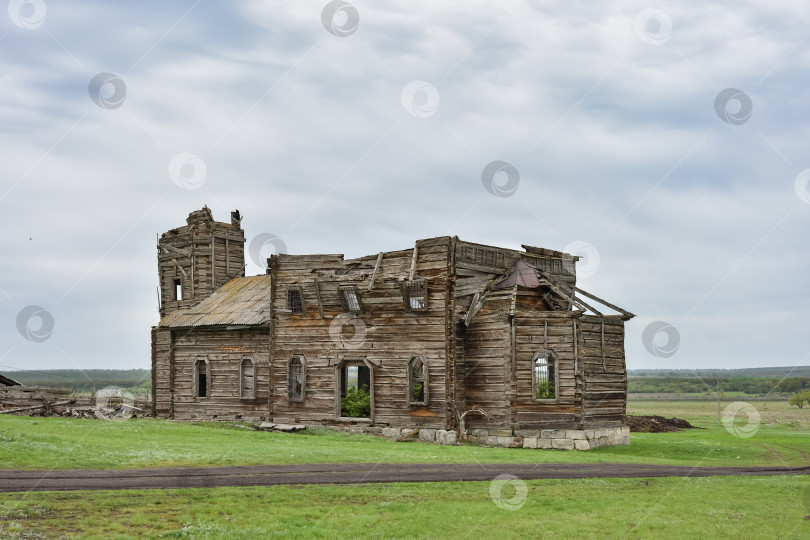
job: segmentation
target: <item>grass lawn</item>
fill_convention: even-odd
[[[791,477],[534,480],[525,482],[525,501],[516,486],[507,485],[500,497],[524,503],[514,512],[497,506],[490,495],[491,482],[325,486],[298,486],[64,493],[48,492],[0,494],[0,538],[52,538],[56,537],[111,538],[148,537],[193,538],[315,537],[450,538],[462,537],[689,538],[809,538],[810,529],[810,477]],[[0,416],[0,462],[3,468],[116,468],[332,462],[531,463],[552,462],[625,462],[688,465],[810,465],[810,410],[791,408],[780,402],[756,402],[762,423],[751,438],[736,437],[717,424],[716,403],[690,401],[629,403],[629,413],[682,417],[704,429],[665,434],[632,434],[630,447],[604,448],[586,452],[486,448],[472,445],[452,447],[418,443],[395,443],[379,438],[320,429],[293,435],[257,432],[222,423],[185,424],[159,420],[108,421]]]
[[[809,488],[806,477],[757,477],[741,478],[542,480],[525,482],[525,499],[510,485],[499,495],[507,500],[517,496],[515,510],[498,507],[491,496],[489,482],[336,486],[290,486],[135,491],[7,494],[0,496],[0,538],[53,538],[57,537],[108,538],[325,538],[515,538],[810,538],[810,509],[802,499]]]
[[[378,437],[348,434],[326,429],[317,429],[297,434],[256,432],[226,423],[206,423],[192,424],[150,419],[111,421],[6,416],[0,414],[0,462],[5,469],[132,468],[147,467],[356,462],[447,463],[623,462],[692,465],[810,465],[810,409],[789,408],[786,403],[764,402],[756,404],[762,412],[762,423],[754,436],[749,438],[736,437],[717,424],[714,402],[632,402],[630,413],[676,415],[706,429],[664,434],[632,434],[630,447],[612,447],[583,452],[490,448],[475,446],[443,446],[421,443],[395,443]]]

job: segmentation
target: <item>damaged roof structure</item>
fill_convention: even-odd
[[[152,329],[153,403],[155,416],[191,420],[258,420],[281,424],[327,425],[399,438],[412,435],[428,441],[452,443],[462,436],[488,445],[585,450],[605,445],[630,443],[625,418],[627,379],[624,348],[624,322],[634,314],[576,286],[576,256],[523,244],[523,251],[471,243],[449,236],[419,240],[410,248],[346,260],[341,254],[270,256],[266,275],[244,277],[244,236],[238,211],[231,213],[231,223],[216,222],[208,208],[190,213],[186,225],[163,233],[157,246],[161,321]]]

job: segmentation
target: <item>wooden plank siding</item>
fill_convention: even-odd
[[[273,420],[279,422],[328,423],[337,422],[336,386],[339,382],[337,367],[342,361],[365,359],[372,364],[374,373],[372,418],[375,425],[400,425],[441,428],[446,425],[447,310],[449,237],[417,242],[417,256],[414,268],[414,279],[427,279],[427,311],[406,310],[401,288],[410,273],[413,249],[384,253],[378,268],[377,255],[344,261],[338,256],[325,257],[316,261],[307,256],[276,255],[271,268],[275,288],[273,330],[274,349],[272,403]],[[428,406],[413,406],[408,403],[407,363],[416,355],[420,355],[428,368]],[[303,355],[306,362],[306,388],[303,402],[291,402],[288,395],[288,363],[293,355]],[[339,285],[356,285],[363,310],[355,316],[345,314],[338,295]],[[290,314],[287,304],[287,291],[292,285],[301,289],[305,313],[298,315]],[[349,331],[355,324],[361,329],[362,339]],[[373,287],[367,289],[373,276]],[[342,325],[346,334],[338,332]]]
[[[527,246],[521,251],[464,242],[452,236],[417,241],[412,248],[345,260],[343,255],[271,255],[266,276],[228,280],[244,274],[244,235],[237,212],[230,224],[215,222],[207,208],[190,213],[186,226],[169,231],[160,237],[158,259],[162,323],[152,330],[153,415],[184,420],[269,420],[277,423],[354,424],[408,428],[454,429],[459,414],[478,406],[490,416],[468,415],[467,428],[514,432],[541,429],[578,429],[624,425],[627,383],[624,346],[624,321],[633,314],[597,316],[570,307],[576,278],[571,269],[576,258],[560,252]],[[340,417],[340,365],[355,361],[371,367],[372,411],[369,419]],[[533,361],[539,350],[553,352],[556,392],[554,400],[534,400]],[[412,404],[409,394],[409,361],[415,356],[421,357],[427,372],[427,404]],[[304,360],[303,398],[289,394],[289,361],[294,357]],[[207,359],[209,396],[197,398],[195,364],[199,358]],[[418,281],[411,290],[419,291],[424,279],[427,300],[425,308],[407,303],[404,285],[412,278]],[[346,313],[353,301],[341,301],[341,286],[353,286],[359,300],[360,312]],[[254,364],[255,376],[247,381],[240,380],[240,365],[247,356]],[[173,300],[175,279],[183,284],[184,300]],[[515,281],[527,272],[537,281]],[[244,387],[255,389],[251,397],[240,394]],[[288,305],[290,290],[297,301]]]
[[[618,316],[600,316],[583,315],[578,322],[579,331],[578,335],[579,361],[584,378],[583,419],[585,427],[606,427],[624,424],[626,411],[627,381],[624,348],[624,321]],[[602,346],[604,329],[604,356]]]
[[[173,330],[173,351],[172,358],[174,399],[173,418],[183,420],[215,419],[230,420],[248,419],[255,420],[269,418],[268,402],[270,337],[268,327],[258,327],[237,329],[215,327]],[[194,367],[198,358],[206,358],[208,362],[210,395],[206,397],[196,397],[194,390]],[[249,398],[240,396],[240,366],[244,358],[251,358],[255,367],[255,395]]]

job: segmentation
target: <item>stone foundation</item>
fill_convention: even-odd
[[[502,431],[498,430],[477,429],[469,430],[467,439],[483,445],[496,447],[579,450],[588,450],[605,446],[630,445],[630,433],[628,425],[607,428],[576,430],[563,429],[555,430],[520,430],[509,436],[504,436]]]
[[[468,429],[468,441],[492,447],[574,450],[584,451],[605,446],[630,445],[630,433],[628,425],[607,428],[576,430],[563,429],[553,430],[519,430],[514,433],[508,430]],[[395,440],[402,438],[442,444],[457,444],[457,436],[455,431],[429,428],[400,428],[361,426],[337,428],[350,432],[371,434]]]

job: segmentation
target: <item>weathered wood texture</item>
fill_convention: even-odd
[[[207,419],[235,420],[244,419],[268,419],[270,335],[267,327],[233,329],[212,327],[183,330],[171,330],[171,340],[163,340],[164,347],[158,347],[158,358],[167,358],[170,366],[168,382],[165,369],[158,376],[162,388],[169,384],[173,398],[168,404],[157,394],[155,402],[156,411],[165,413],[167,406],[171,410],[169,417],[184,420]],[[241,396],[240,368],[244,359],[252,360],[255,371],[255,394],[251,396]],[[210,394],[206,397],[197,397],[195,375],[195,363],[199,360],[207,360]]]
[[[270,286],[263,324],[153,330],[153,407],[155,416],[182,419],[267,419],[278,423],[335,424],[358,423],[405,428],[453,429],[460,413],[478,406],[490,416],[469,415],[466,426],[501,431],[612,426],[624,423],[626,392],[624,341],[623,310],[621,316],[583,315],[583,304],[572,310],[576,256],[524,245],[525,252],[463,242],[453,236],[421,240],[409,249],[344,260],[342,255],[273,255],[269,261]],[[161,314],[189,306],[212,293],[232,275],[240,275],[244,261],[244,237],[238,219],[230,225],[213,221],[207,208],[190,214],[187,225],[164,234],[160,241],[159,268],[163,301]],[[371,369],[372,412],[367,419],[343,418],[340,413],[341,365],[357,361]],[[553,355],[556,392],[554,399],[538,400],[534,398],[534,357],[541,350]],[[426,365],[427,403],[414,404],[409,386],[409,361],[417,355]],[[533,284],[503,280],[521,260],[541,271]],[[294,357],[303,359],[303,399],[290,393],[290,361]],[[404,285],[412,279],[426,282],[426,305],[408,301]],[[210,395],[198,397],[199,371],[194,365],[203,358]],[[243,359],[250,358],[256,370],[246,383],[240,374]],[[188,299],[173,301],[175,279],[181,279]],[[256,389],[249,397],[243,396],[245,386]],[[299,291],[303,312],[297,312]],[[288,304],[290,290],[297,301]]]
[[[373,368],[373,404],[372,419],[375,424],[443,428],[446,422],[447,303],[449,238],[417,242],[416,260],[412,250],[385,253],[377,266],[378,255],[346,261],[334,256],[314,260],[311,256],[277,255],[271,267],[275,287],[273,337],[273,420],[279,422],[327,423],[338,420],[338,367],[341,362],[365,359]],[[428,405],[410,405],[408,397],[408,362],[415,356],[421,356],[428,369]],[[291,402],[288,395],[288,364],[293,355],[302,355],[306,362],[306,396],[302,402]],[[424,312],[407,310],[401,287],[410,274],[413,263],[413,279],[427,279],[427,308]],[[355,285],[362,309],[361,313],[345,313],[337,293],[340,285]],[[287,291],[292,286],[301,288],[305,312],[300,315],[291,314],[287,306]]]
[[[237,220],[230,224],[214,221],[208,208],[190,213],[186,225],[169,231],[163,234],[158,243],[158,262],[160,285],[160,315],[163,317],[174,310],[188,307],[207,296],[230,279],[237,276],[244,276],[244,233]],[[182,290],[182,299],[177,298],[176,280],[179,280]]]
[[[627,387],[627,380],[624,349],[624,321],[619,317],[603,317],[583,315],[578,324],[579,331],[578,335],[579,365],[584,377],[583,420],[586,427],[595,427],[621,425],[625,422]]]

